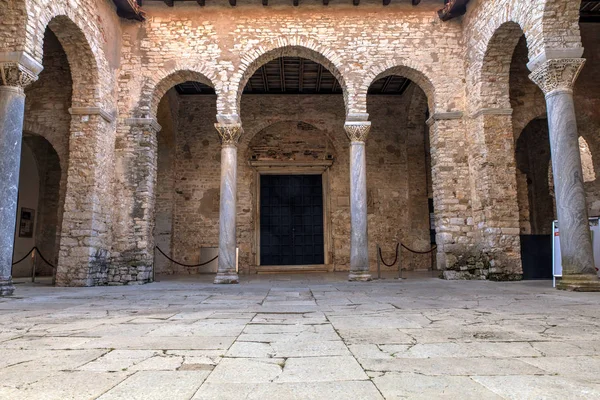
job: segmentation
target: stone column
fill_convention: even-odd
[[[37,79],[37,74],[42,70],[41,65],[22,53],[5,53],[0,55],[0,296],[12,295],[14,291],[11,274],[18,196],[21,149],[25,102],[24,88]]]
[[[573,86],[585,62],[583,58],[564,58],[560,59],[548,59],[536,68],[529,77],[540,87],[545,95],[547,107],[552,163],[553,167],[563,272],[563,277],[558,285],[558,289],[582,291],[600,291],[600,281],[595,270],[591,238],[589,226],[578,140],[578,133],[573,98]]]
[[[240,123],[218,123],[214,125],[218,132],[222,142],[221,157],[220,213],[219,226],[219,234],[218,271],[214,283],[223,284],[239,283],[239,279],[236,267],[236,243],[237,185],[237,144],[243,131]]]
[[[367,121],[347,121],[344,126],[350,142],[350,200],[351,222],[351,243],[350,266],[349,281],[367,281],[371,280],[368,251],[368,228],[367,205],[366,164],[365,143],[371,127],[371,122]]]

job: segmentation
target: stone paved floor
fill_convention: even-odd
[[[489,282],[450,282],[430,278],[354,283],[344,282],[345,275],[332,274],[304,276],[279,275],[244,278],[239,286],[210,285],[210,277],[174,278],[143,286],[86,288],[52,288],[37,284],[19,284],[14,298],[0,298],[0,399],[144,399],[398,399],[591,399],[600,397],[600,295],[557,292],[546,282],[493,283]]]

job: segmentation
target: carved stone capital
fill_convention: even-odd
[[[30,84],[36,81],[40,72],[42,71],[43,66],[32,57],[24,52],[0,52],[0,86],[13,87],[23,89]]]
[[[0,64],[0,86],[15,87],[23,89],[38,79],[38,76],[28,69],[23,65],[16,62],[5,62]]]
[[[242,127],[240,123],[225,124],[221,123],[215,123],[215,127],[221,139],[222,146],[236,146],[243,132]]]
[[[344,128],[348,137],[351,142],[365,142],[367,138],[371,128],[371,121],[346,121]]]
[[[559,59],[550,59],[539,65],[528,77],[539,86],[546,96],[553,92],[558,90],[563,91],[572,91],[575,82],[585,62],[584,58],[563,58]]]

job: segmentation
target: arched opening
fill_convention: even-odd
[[[280,84],[269,87],[268,80],[262,85],[265,93],[285,93],[290,94],[295,92],[304,94],[319,93],[342,93],[345,104],[347,99],[347,86],[343,76],[339,69],[331,60],[338,59],[330,49],[323,49],[315,43],[309,42],[303,45],[287,45],[264,51],[260,55],[250,54],[242,59],[241,65],[248,65],[240,73],[235,102],[238,114],[241,110],[240,105],[243,93],[253,92],[251,81],[258,82],[258,74],[262,74],[268,64],[273,72],[278,64],[280,72],[279,78]],[[286,64],[292,75],[297,69],[298,79],[289,80],[290,86],[286,86],[285,69]],[[309,68],[307,76],[303,74],[305,68]],[[297,86],[293,83],[297,81]],[[275,76],[271,74],[276,81]]]
[[[312,124],[295,120],[284,120],[270,125],[262,129],[249,139],[245,157],[249,162],[255,173],[250,178],[255,182],[256,188],[253,198],[256,212],[255,224],[256,262],[257,268],[266,271],[283,267],[289,270],[299,266],[310,266],[314,269],[322,268],[327,271],[326,265],[330,265],[331,243],[331,228],[329,207],[330,185],[330,171],[337,156],[335,146],[327,133]]]
[[[554,201],[550,191],[548,175],[548,168],[551,162],[550,145],[549,140],[547,119],[535,119],[528,124],[517,139],[516,150],[517,176],[520,227],[521,235],[551,235],[552,222],[555,218]],[[522,237],[522,241],[528,239]]]
[[[149,106],[156,116],[157,121],[161,128],[157,138],[156,174],[153,243],[175,260],[183,264],[194,265],[200,263],[209,251],[218,247],[219,184],[220,168],[219,152],[220,144],[218,135],[214,128],[216,95],[208,79],[195,71],[178,71],[163,79],[154,89]],[[186,267],[172,262],[157,252],[154,265],[156,274],[195,274],[216,271],[216,262],[203,267]]]
[[[349,177],[348,140],[344,131],[345,113],[343,86],[329,66],[314,61],[316,57],[302,58],[308,54],[298,52],[279,57],[268,57],[263,64],[252,67],[254,72],[247,80],[241,100],[241,120],[245,129],[239,144],[238,181],[238,239],[242,272],[347,271],[349,267],[350,242],[348,237],[349,215]]]
[[[61,168],[58,156],[51,144],[41,136],[25,133],[23,139],[20,174],[17,226],[15,234],[14,261],[21,260],[34,246],[40,250],[36,258],[28,258],[13,267],[13,274],[14,278],[32,277],[35,272],[35,277],[52,277],[55,270],[40,258],[39,253],[55,266],[57,265],[60,230],[64,200],[64,187],[61,192]]]
[[[20,259],[35,246],[44,258],[57,267],[67,179],[67,168],[69,156],[69,134],[71,117],[68,110],[71,105],[73,86],[70,65],[63,47],[52,30],[47,28],[44,36],[43,71],[39,74],[39,79],[25,90],[26,97],[19,188],[19,202],[17,212],[17,228],[15,234],[15,249],[13,255],[13,262]],[[13,267],[13,276],[18,277],[31,276],[33,264],[29,258]],[[38,253],[35,263],[36,276],[51,276],[56,272],[44,262]]]
[[[395,245],[399,242],[416,251],[428,251],[435,242],[435,231],[429,131],[426,121],[429,115],[428,103],[433,101],[416,82],[406,76],[406,70],[399,67],[380,75],[370,86],[367,98],[367,107],[372,125],[367,144],[367,175],[369,227],[369,241],[380,245],[385,259],[393,259]],[[434,266],[431,254],[415,254],[403,249],[401,258],[402,268],[411,271],[428,270]],[[413,78],[418,78],[418,74],[414,73]],[[372,263],[376,262],[375,253]]]
[[[525,278],[551,278],[551,236],[552,222],[556,217],[548,128],[545,99],[542,92],[529,78],[527,41],[522,34],[513,52],[509,72],[509,90],[517,169],[517,195],[519,206],[519,219],[522,263]],[[600,35],[599,24],[581,22],[582,41],[585,49],[583,57],[587,59],[586,64],[575,84],[574,93],[575,108],[579,135],[580,155],[589,217],[600,215],[600,184],[596,178],[597,158],[600,142],[595,138],[600,131],[598,83],[594,75],[598,73],[600,46],[597,39]]]

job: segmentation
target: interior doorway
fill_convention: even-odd
[[[325,261],[323,182],[322,175],[261,175],[260,180],[260,265],[267,266],[306,265],[323,265]]]

